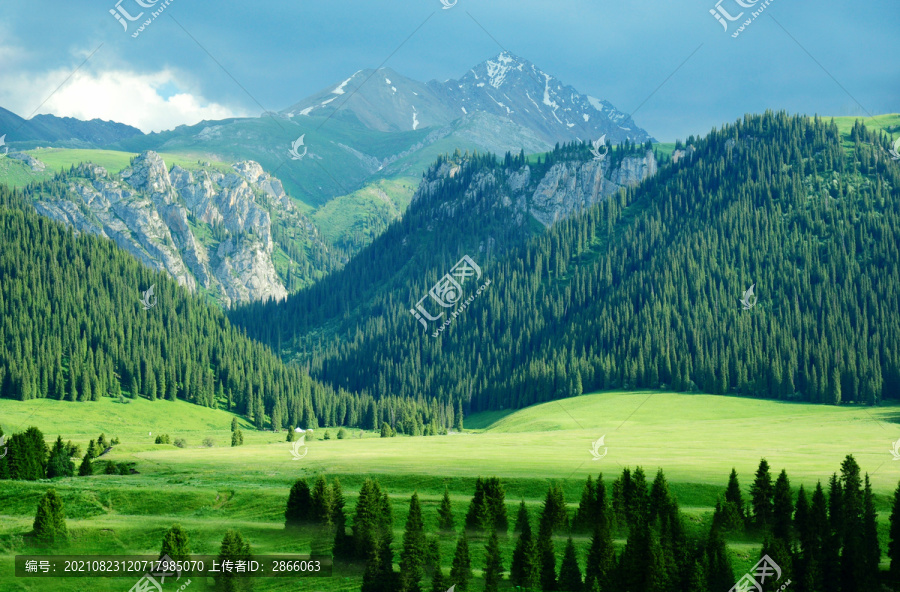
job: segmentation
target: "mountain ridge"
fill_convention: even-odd
[[[360,70],[338,84],[328,87],[279,112],[290,118],[308,116],[312,113],[332,115],[339,110],[349,110],[369,128],[384,131],[410,131],[425,127],[445,125],[462,115],[477,111],[503,116],[522,126],[536,131],[549,147],[557,143],[588,140],[606,136],[615,143],[626,141],[642,142],[653,139],[635,124],[630,116],[615,109],[612,104],[580,93],[572,87],[561,83],[530,62],[504,50],[495,57],[484,61],[467,71],[462,77],[441,82],[434,80],[424,83],[406,77],[389,68]]]

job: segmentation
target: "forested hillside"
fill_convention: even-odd
[[[278,305],[254,305],[235,312],[233,318],[259,337],[310,363],[312,375],[350,390],[367,389],[377,395],[464,400],[469,410],[521,407],[594,389],[658,387],[834,403],[846,402],[877,403],[880,398],[900,398],[900,171],[887,153],[887,139],[859,125],[844,139],[833,122],[770,113],[749,117],[703,138],[690,138],[677,160],[636,188],[622,192],[521,245],[503,235],[512,227],[497,223],[505,187],[474,183],[485,168],[524,170],[524,159],[467,158],[460,162],[461,169],[425,200],[413,203],[406,215],[342,272]],[[492,285],[437,339],[409,313],[421,295],[465,253],[476,259]],[[553,158],[590,160],[586,147],[570,146],[553,153]],[[752,284],[759,299],[755,306],[745,311],[739,299]],[[492,236],[504,239],[507,250],[487,252]],[[409,243],[428,246],[423,250],[403,248]]]
[[[89,402],[105,396],[181,400],[244,414],[260,428],[332,425],[360,426],[375,429],[388,414],[409,419],[402,426],[406,433],[422,433],[427,423],[437,430],[453,425],[454,409],[385,399],[376,404],[370,396],[353,394],[313,381],[300,366],[286,365],[265,346],[251,340],[231,325],[222,310],[192,295],[165,274],[151,271],[112,242],[86,233],[76,236],[70,228],[37,214],[23,196],[0,185],[0,344],[0,397],[24,400],[40,398]],[[139,300],[154,285],[155,304],[146,311]]]

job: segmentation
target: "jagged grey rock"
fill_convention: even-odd
[[[441,204],[441,208],[452,214],[456,209],[466,207],[466,203],[475,195],[495,187],[501,189],[497,206],[512,208],[516,213],[515,219],[518,224],[523,224],[528,214],[545,226],[549,226],[607,198],[625,187],[634,186],[657,173],[658,163],[652,150],[647,150],[643,156],[626,156],[615,168],[611,168],[609,160],[570,160],[554,163],[542,177],[536,177],[531,167],[527,165],[518,171],[499,169],[480,172],[473,178],[462,199]],[[447,177],[453,178],[459,169],[459,165],[445,160],[431,179],[423,182],[413,197],[414,201],[433,194],[441,187]]]
[[[89,164],[78,168],[63,199],[35,201],[35,208],[39,213],[72,226],[79,232],[88,232],[110,238],[149,267],[166,272],[191,291],[199,285],[211,291],[227,306],[237,303],[274,298],[283,300],[288,293],[271,260],[274,249],[270,214],[257,200],[268,201],[270,206],[295,213],[303,221],[306,231],[317,237],[317,229],[304,217],[297,214],[280,181],[264,172],[258,163],[251,161],[236,162],[232,173],[224,174],[208,166],[194,172],[175,165],[170,172],[163,160],[156,152],[148,151],[137,156],[118,176],[111,177],[104,168]],[[214,227],[222,226],[228,234],[211,254],[192,228],[191,218]]]

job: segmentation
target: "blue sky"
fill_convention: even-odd
[[[151,131],[235,115],[258,115],[262,109],[280,110],[363,69],[384,64],[399,73],[420,80],[457,78],[471,67],[505,49],[531,61],[551,75],[634,116],[637,123],[663,142],[705,132],[750,112],[777,109],[810,114],[851,115],[900,111],[900,14],[896,0],[873,0],[864,4],[831,1],[801,3],[775,0],[735,39],[731,35],[757,6],[741,9],[736,0],[722,0],[727,14],[747,13],[725,31],[710,13],[716,0],[688,0],[681,2],[612,2],[608,0],[500,0],[488,2],[462,0],[446,11],[439,0],[364,2],[357,0],[230,1],[206,2],[171,0],[162,13],[134,39],[137,26],[168,0],[156,0],[154,8],[141,8],[135,0],[122,0],[121,7],[129,14],[146,13],[126,31],[110,13],[117,1],[31,3],[14,0],[0,6],[0,105],[25,117],[38,113],[118,120]]]

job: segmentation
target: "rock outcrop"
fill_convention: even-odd
[[[279,180],[265,173],[258,163],[246,160],[233,165],[233,172],[224,172],[203,164],[193,171],[176,165],[170,171],[158,153],[149,151],[140,155],[118,175],[112,176],[102,167],[90,164],[80,166],[73,175],[67,175],[68,188],[63,198],[36,200],[35,207],[39,213],[70,225],[78,232],[88,232],[108,237],[150,267],[168,273],[182,285],[193,291],[200,287],[211,292],[226,306],[249,301],[286,298],[288,291],[273,262],[275,246],[270,210],[277,209],[280,216],[289,215],[297,230],[318,240],[318,232],[309,220],[297,212]],[[198,226],[209,229],[198,236]]]
[[[611,160],[587,160],[569,159],[554,163],[540,175],[529,165],[516,170],[501,168],[480,172],[475,175],[467,187],[463,198],[441,204],[441,209],[449,214],[462,207],[476,194],[497,191],[496,207],[509,208],[515,212],[514,221],[523,225],[526,216],[531,216],[545,227],[598,203],[626,187],[634,186],[657,173],[658,163],[652,150],[648,150],[642,155],[626,156],[612,166]],[[430,177],[425,179],[414,196],[414,201],[433,194],[440,188],[446,179],[454,178],[460,165],[447,161]]]

